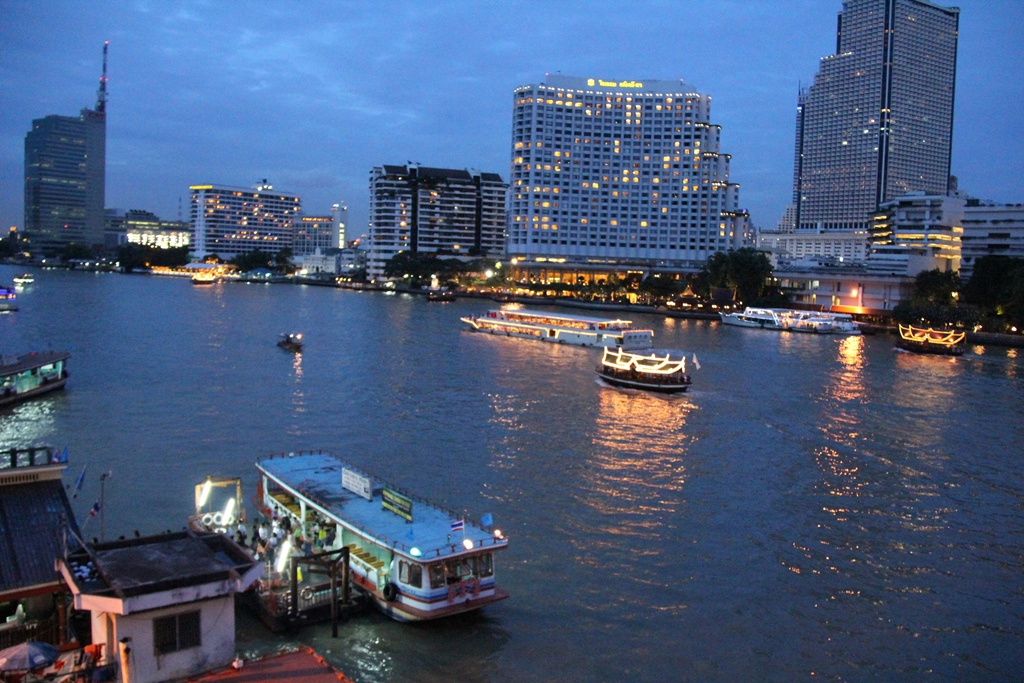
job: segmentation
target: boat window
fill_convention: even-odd
[[[440,563],[429,564],[430,588],[442,588],[446,585],[444,564]]]
[[[399,561],[399,580],[407,585],[418,588],[422,586],[422,565]]]
[[[476,573],[478,577],[488,577],[493,574],[492,555],[491,553],[486,553],[477,557],[477,571]]]

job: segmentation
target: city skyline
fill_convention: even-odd
[[[255,14],[185,3],[164,14],[148,4],[12,6],[5,9],[7,27],[0,71],[8,106],[0,113],[0,221],[23,227],[23,142],[33,119],[55,114],[70,116],[94,102],[104,40],[110,40],[106,207],[151,210],[167,221],[188,215],[189,185],[206,182],[245,186],[266,177],[276,188],[302,196],[306,212],[323,213],[339,200],[348,201],[352,236],[365,232],[369,200],[365,174],[382,159],[407,159],[435,167],[478,168],[508,176],[511,129],[506,106],[515,87],[543,80],[546,73],[587,77],[681,79],[712,98],[711,118],[727,132],[732,180],[741,186],[740,203],[756,226],[773,228],[792,195],[793,124],[798,86],[811,84],[820,59],[834,52],[835,21],[842,2],[652,4],[639,11],[611,3],[590,5],[584,16],[567,5],[397,5],[386,17],[359,6],[334,7],[301,16],[271,6]],[[1024,155],[1019,134],[1024,116],[1014,105],[1024,94],[1024,79],[1013,66],[1020,63],[1023,4],[968,1],[947,4],[961,8],[952,172],[970,195],[1006,202],[1021,201]],[[453,50],[445,42],[453,29],[476,32]],[[702,42],[689,51],[684,44],[693,34]]]

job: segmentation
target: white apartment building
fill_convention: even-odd
[[[370,219],[367,235],[367,272],[370,280],[383,279],[385,263],[400,252],[433,253],[442,256],[473,258],[486,256],[500,258],[504,255],[505,237],[507,185],[498,174],[469,170],[432,168],[411,164],[403,166],[386,165],[373,168],[370,175]]]
[[[680,272],[698,270],[713,253],[743,246],[751,236],[747,213],[738,206],[739,186],[729,179],[730,156],[720,151],[721,127],[710,122],[710,97],[677,80],[614,80],[547,75],[544,82],[517,87],[513,94],[513,126],[508,254],[521,272],[602,270],[612,272],[635,269]]]
[[[293,235],[295,219],[302,209],[299,196],[274,190],[272,186],[264,182],[247,188],[213,185],[191,185],[191,202],[192,240],[194,255],[200,259],[212,253],[225,260],[257,249],[274,255],[283,248],[293,248]]]
[[[1024,204],[998,204],[969,198],[964,209],[962,242],[961,277],[964,282],[972,277],[974,265],[979,258],[990,255],[1024,259]]]

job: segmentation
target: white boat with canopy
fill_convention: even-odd
[[[587,346],[632,349],[651,348],[653,341],[653,330],[643,329],[632,329],[632,322],[628,320],[599,318],[514,309],[510,310],[492,310],[481,316],[473,316],[461,318],[472,330],[499,335],[534,339],[549,342]]]
[[[690,376],[686,374],[686,356],[681,351],[652,349],[641,351],[633,351],[605,348],[602,359],[596,369],[598,376],[607,383],[624,388],[639,389],[663,393],[678,393],[686,391],[692,383]]]

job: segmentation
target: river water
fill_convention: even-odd
[[[0,353],[70,349],[67,391],[0,412],[0,448],[44,442],[70,449],[69,483],[88,462],[84,493],[71,502],[88,537],[100,535],[99,522],[87,516],[107,470],[106,536],[180,529],[191,511],[194,484],[207,476],[242,476],[251,496],[257,456],[301,449],[326,449],[422,496],[475,517],[490,512],[511,543],[497,559],[497,579],[513,596],[476,614],[437,623],[404,626],[372,613],[356,617],[332,640],[329,626],[309,627],[294,637],[274,636],[240,613],[238,647],[247,657],[295,642],[310,644],[356,681],[786,681],[799,680],[1004,681],[1024,679],[1024,360],[1013,349],[973,346],[957,360],[896,352],[888,336],[853,338],[773,333],[644,314],[629,315],[640,326],[654,328],[658,346],[685,349],[699,358],[691,392],[675,398],[611,389],[593,379],[597,351],[469,333],[457,319],[498,305],[481,299],[429,304],[424,298],[301,286],[224,284],[201,288],[179,279],[37,270],[35,283],[20,294],[20,312],[0,315]],[[303,332],[306,351],[293,357],[274,346],[280,332]],[[0,265],[0,284],[21,269]]]

